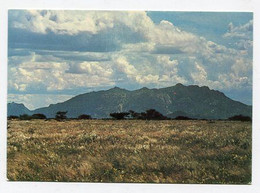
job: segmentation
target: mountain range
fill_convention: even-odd
[[[143,112],[149,109],[155,109],[167,117],[174,118],[178,116],[187,116],[193,118],[218,119],[225,119],[232,116],[241,114],[243,115],[252,117],[252,106],[247,105],[229,98],[223,93],[216,90],[212,90],[205,86],[200,87],[196,85],[185,86],[179,83],[174,86],[157,89],[149,89],[145,87],[140,89],[131,91],[117,87],[112,88],[108,90],[96,91],[78,95],[62,103],[52,104],[47,107],[41,108],[31,111],[22,104],[12,103],[8,103],[8,116],[13,115],[18,116],[22,114],[27,114],[29,115],[39,113],[46,115],[49,118],[54,118],[57,111],[68,111],[67,116],[73,118],[77,117],[82,114],[88,114],[96,118],[105,118],[109,117],[109,114],[113,112],[123,112],[131,110],[138,112]]]

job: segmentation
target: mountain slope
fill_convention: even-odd
[[[92,92],[76,96],[62,103],[55,104],[44,108],[37,109],[32,113],[42,113],[49,117],[55,117],[56,111],[68,111],[68,117],[76,117],[81,114],[89,114],[93,117],[100,118],[109,117],[110,112],[119,112],[131,110],[138,112],[153,108],[165,115],[171,117],[178,116],[178,112],[194,118],[200,118],[223,119],[234,115],[241,114],[248,116],[252,116],[252,107],[233,100],[227,97],[219,91],[211,90],[207,87],[200,87],[195,85],[189,86],[185,86],[181,84],[177,84],[177,85],[170,87],[158,89],[153,89],[143,88],[138,90],[130,91],[116,87],[105,91]]]
[[[7,108],[8,113],[7,111],[8,116],[12,115],[17,116],[25,114],[29,114],[28,115],[32,113],[31,111],[22,104],[20,104],[12,102],[13,103],[8,103]]]

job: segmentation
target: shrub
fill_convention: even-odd
[[[25,114],[21,115],[19,117],[20,120],[31,120],[32,118],[32,116]]]
[[[121,120],[126,118],[126,116],[127,116],[131,113],[127,112],[122,112],[118,113],[110,113],[110,116],[118,120]]]
[[[64,111],[58,111],[56,114],[55,119],[58,120],[62,120],[67,119],[67,115],[66,117],[67,111],[62,112]]]
[[[10,115],[9,117],[8,115],[8,120],[14,119],[18,119],[19,117],[18,116]]]
[[[148,109],[150,110],[146,110],[146,115],[145,119],[152,120],[163,120],[168,118],[166,117],[159,112],[154,109]]]
[[[244,116],[240,114],[241,115],[236,115],[228,118],[228,120],[239,121],[252,121],[251,117],[247,116]]]
[[[154,109],[148,109],[150,110],[146,110],[146,112],[144,112],[138,113],[132,110],[129,111],[130,114],[133,119],[151,120],[163,120],[168,119],[168,118],[159,112]]]
[[[91,116],[92,115],[83,114],[81,115],[80,116],[79,114],[78,119],[92,119]]]
[[[174,119],[177,120],[192,120],[194,119],[189,117],[183,116],[178,116]]]
[[[129,110],[130,116],[132,119],[143,119],[141,118],[145,116],[145,113],[144,112],[140,113],[136,112],[132,110]]]
[[[46,116],[43,114],[33,114],[32,117],[34,119],[46,119]]]

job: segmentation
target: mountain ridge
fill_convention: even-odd
[[[173,86],[162,88],[156,88],[150,89],[146,87],[131,91],[123,88],[115,87],[110,89],[86,93],[75,96],[68,100],[57,104],[52,104],[47,107],[39,108],[29,112],[29,114],[40,113],[45,114],[48,118],[55,117],[56,111],[68,111],[68,117],[77,117],[82,114],[89,114],[93,117],[100,118],[104,118],[109,117],[109,114],[113,112],[119,112],[133,110],[137,112],[142,112],[148,109],[155,109],[164,115],[173,118],[178,115],[179,112],[193,118],[224,119],[236,115],[241,114],[252,117],[252,107],[241,102],[230,99],[223,93],[217,90],[212,90],[206,86],[190,85],[186,86],[179,83]],[[10,111],[8,107],[8,116]]]
[[[31,114],[31,112],[27,107],[26,108],[24,104],[20,103],[11,102],[13,103],[8,103],[8,116],[12,115],[17,116],[24,114]]]

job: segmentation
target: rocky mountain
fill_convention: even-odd
[[[24,106],[24,104],[20,104],[12,102],[13,103],[8,103],[7,110],[8,116],[12,115],[17,116],[24,114],[26,114],[30,115],[32,113],[29,109]]]
[[[68,111],[68,117],[77,117],[82,114],[90,114],[92,117],[101,118],[109,117],[110,112],[121,112],[131,110],[138,112],[141,112],[153,108],[165,115],[173,118],[180,115],[195,118],[220,119],[225,119],[232,116],[240,114],[252,117],[252,107],[231,99],[226,96],[221,92],[215,90],[211,90],[205,86],[200,87],[195,85],[185,86],[181,84],[170,87],[157,89],[149,89],[145,87],[137,90],[131,91],[117,87],[107,90],[87,93],[76,96],[64,102],[37,109],[31,113],[40,113],[44,114],[48,117],[55,117],[56,111]]]

